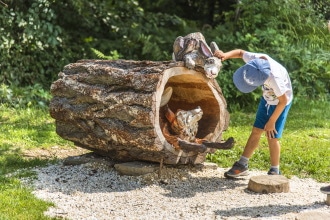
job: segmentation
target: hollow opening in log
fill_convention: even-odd
[[[168,87],[172,87],[173,91],[170,101],[168,103],[169,108],[175,113],[178,109],[186,110],[190,110],[194,109],[199,105],[203,111],[203,116],[199,123],[198,132],[196,136],[198,138],[203,138],[209,134],[213,132],[219,120],[219,105],[215,99],[213,94],[206,81],[201,80],[197,75],[192,75],[184,74],[186,75],[181,75],[170,77],[168,81],[165,86],[165,90]]]
[[[215,90],[209,80],[201,73],[183,68],[172,68],[174,69],[165,71],[163,79],[167,82],[163,82],[163,93],[170,86],[173,90],[172,95],[167,105],[175,113],[178,109],[185,110],[190,110],[194,109],[199,105],[203,111],[203,115],[201,119],[198,123],[198,131],[195,138],[204,139],[218,139],[219,132],[214,131],[219,127],[221,111],[219,104],[223,103],[215,96]],[[159,116],[160,124],[164,123],[166,119],[163,115],[162,109],[160,108]]]

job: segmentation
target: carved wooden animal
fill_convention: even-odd
[[[199,32],[189,34],[184,37],[180,36],[175,39],[173,46],[173,60],[178,61],[184,61],[186,68],[192,69],[196,66],[200,66],[204,68],[206,76],[209,78],[213,78],[217,77],[217,76],[220,71],[222,64],[220,59],[212,55],[218,47],[215,42],[211,42],[211,49],[207,44],[203,35]]]
[[[208,142],[207,140],[196,138],[196,135],[198,131],[198,121],[202,118],[203,114],[202,110],[199,106],[194,109],[190,110],[184,110],[178,109],[175,114],[167,105],[170,100],[173,91],[173,87],[167,87],[162,95],[161,99],[162,117],[163,122],[162,129],[163,134],[167,141],[172,144],[175,149],[180,150],[199,152],[205,152],[207,148],[224,149],[231,149],[234,145],[234,138],[229,138],[225,143],[212,142]]]
[[[196,138],[195,136],[196,136],[198,129],[198,121],[202,118],[203,112],[201,108],[199,106],[195,109],[186,111],[181,109],[177,110],[175,114],[170,110],[168,106],[167,105],[165,115],[169,122],[170,122],[170,126],[172,130],[180,139],[190,142],[194,142]]]
[[[200,32],[195,32],[197,33],[191,33],[185,36],[186,37],[178,36],[174,42],[173,47],[173,59],[177,61],[181,61],[184,59],[184,55],[185,55],[195,50],[199,50],[200,45],[200,41],[205,42],[205,38],[204,37]]]
[[[208,142],[207,140],[196,138],[196,136],[198,129],[198,122],[202,117],[203,113],[202,109],[198,106],[197,108],[187,111],[178,109],[175,114],[174,114],[170,108],[166,105],[164,108],[164,113],[168,123],[164,122],[162,131],[164,136],[169,143],[171,143],[174,148],[178,150],[190,151],[199,152],[205,152],[207,148],[224,149],[231,149],[234,145],[234,138],[229,138],[225,143],[212,142]]]

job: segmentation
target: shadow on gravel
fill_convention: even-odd
[[[161,180],[159,181],[159,185],[169,192],[163,195],[167,197],[178,198],[189,198],[194,197],[198,193],[220,192],[237,188],[246,187],[245,179],[237,179],[233,180],[220,177],[213,177],[209,178],[203,177],[192,177],[187,171],[186,178],[175,180],[170,183],[165,183]]]
[[[166,191],[162,195],[167,197],[178,198],[189,198],[193,197],[198,193],[220,192],[236,188],[246,187],[246,179],[226,179],[222,173],[216,173],[209,174],[205,177],[199,175],[198,172],[203,172],[203,168],[199,168],[187,166],[175,167],[168,166],[163,168],[161,176],[156,172],[140,176],[132,176],[120,175],[113,167],[115,162],[103,157],[99,157],[92,154],[86,154],[77,161],[71,160],[71,164],[60,163],[46,167],[36,169],[39,179],[35,181],[37,188],[41,190],[45,189],[49,192],[59,192],[70,195],[76,192],[91,193],[118,192],[125,192],[144,188],[151,185],[162,188]]]
[[[283,215],[290,213],[298,213],[304,210],[312,210],[318,208],[318,205],[321,206],[324,204],[318,203],[313,203],[315,204],[305,205],[279,205],[261,206],[241,207],[225,210],[219,210],[215,211],[215,215],[217,216],[226,217],[233,217],[242,216],[250,218],[272,217]]]
[[[57,163],[46,167],[40,167],[35,169],[39,177],[33,181],[35,189],[43,194],[57,199],[57,203],[63,202],[62,194],[74,197],[73,200],[77,198],[86,199],[93,203],[104,202],[102,197],[109,199],[113,202],[125,202],[129,200],[131,206],[133,203],[142,204],[150,198],[162,201],[163,198],[165,203],[170,201],[173,205],[184,202],[190,200],[187,204],[188,208],[196,211],[195,203],[204,203],[200,206],[206,207],[204,212],[220,219],[225,218],[231,218],[236,219],[241,216],[246,219],[269,217],[281,216],[291,213],[295,215],[305,210],[313,210],[324,206],[324,203],[293,204],[300,198],[293,198],[285,203],[284,196],[277,196],[273,195],[264,197],[264,195],[251,192],[247,188],[249,176],[236,179],[228,179],[224,177],[223,169],[219,170],[217,166],[200,167],[188,166],[164,166],[159,173],[155,172],[139,176],[134,176],[120,175],[113,166],[117,162],[91,154],[86,155]],[[95,194],[95,198],[91,199],[90,195],[81,195],[83,194]],[[133,194],[125,193],[137,190]],[[195,197],[200,199],[195,201]],[[228,208],[221,209],[223,206]],[[200,201],[201,198],[206,200]]]

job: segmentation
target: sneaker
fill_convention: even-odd
[[[277,169],[271,168],[270,169],[267,174],[270,175],[281,175],[281,171],[280,170],[278,174],[277,171]]]
[[[320,189],[321,192],[326,194],[330,194],[330,185],[322,187]]]
[[[248,175],[248,167],[247,165],[243,165],[239,163],[236,161],[230,170],[224,173],[224,176],[228,178],[235,178],[240,176],[244,176]]]

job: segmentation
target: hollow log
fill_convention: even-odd
[[[174,111],[179,109],[190,110],[200,106],[204,113],[198,124],[198,130],[196,138],[202,139],[208,143],[222,141],[222,132],[228,128],[229,118],[226,101],[218,84],[214,79],[209,79],[205,76],[203,68],[197,67],[191,70],[185,68],[183,62],[165,61],[153,62],[155,61],[109,60],[82,60],[68,65],[59,73],[59,77],[51,86],[51,93],[53,97],[50,103],[50,114],[55,120],[57,134],[67,140],[72,141],[75,145],[118,160],[127,161],[140,160],[158,162],[162,160],[164,164],[197,164],[205,162],[206,153],[214,153],[216,149],[207,147],[202,151],[190,151],[174,148],[172,144],[167,141],[162,131],[164,120],[160,105],[162,96],[166,88],[171,87],[173,91],[167,106]]]

